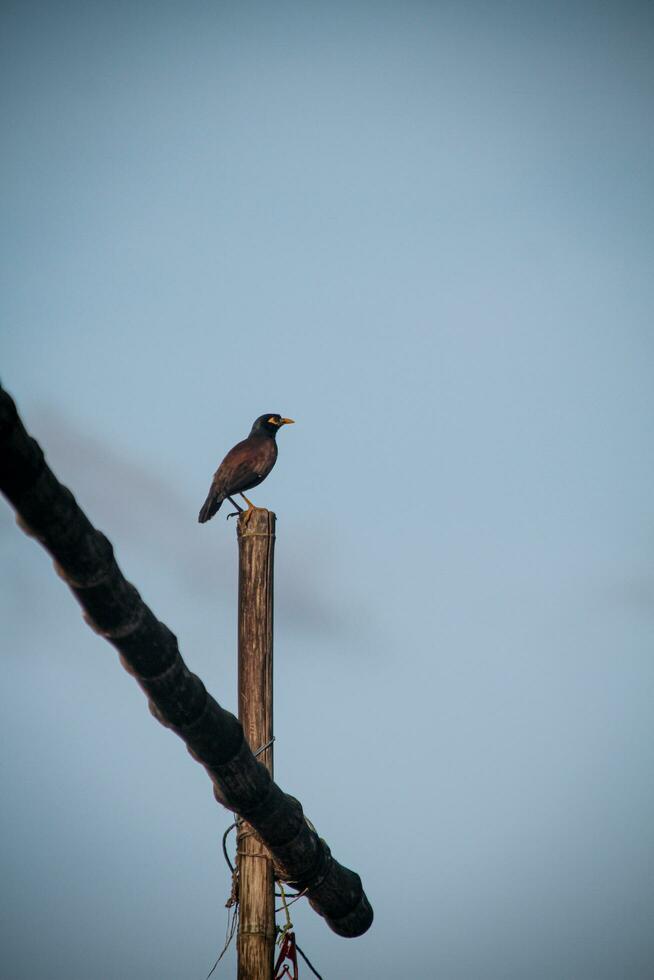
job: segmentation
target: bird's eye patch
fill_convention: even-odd
[[[273,416],[271,416],[268,420],[268,424],[279,425],[280,421],[279,417]]]

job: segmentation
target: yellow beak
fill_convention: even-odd
[[[294,424],[294,420],[289,418],[283,418],[279,424],[281,425],[288,424]]]

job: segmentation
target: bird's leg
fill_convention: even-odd
[[[236,509],[235,511],[227,515],[227,519],[234,516],[240,516],[241,513],[243,513],[243,509],[235,502],[231,496],[226,497]]]
[[[244,521],[248,522],[253,512],[258,509],[245,495],[245,494],[239,491],[239,494],[246,502],[248,506],[244,512]]]

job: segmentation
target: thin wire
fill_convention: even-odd
[[[211,976],[229,947],[236,931],[239,916],[238,905],[236,905],[233,912],[228,913],[228,919],[225,944],[217,959],[206,978],[208,980]],[[231,925],[230,922],[230,914],[231,916]]]
[[[284,899],[284,905],[279,907],[275,909],[275,913],[279,913],[285,908],[293,904],[301,898],[304,897],[304,891],[296,895],[287,902],[284,894],[280,892],[275,892],[275,897],[280,897]]]
[[[222,847],[224,856],[232,874],[233,874],[235,869],[230,860],[227,851],[227,838],[232,829],[237,827],[237,823],[232,823],[227,829],[224,834],[222,840]]]
[[[274,743],[276,736],[273,735],[272,738],[254,753],[255,758],[257,757],[264,751]]]
[[[232,907],[229,907],[226,931],[226,938],[224,946],[222,950],[208,974],[206,980],[210,978],[232,942],[237,926],[239,918],[239,907],[237,898]],[[229,901],[231,902],[234,892],[234,881],[235,869],[229,858],[227,850],[227,837],[232,830],[237,827],[237,823],[232,823],[225,832],[222,839],[222,848],[225,859],[230,869],[232,876],[232,894]]]
[[[295,946],[296,950],[302,957],[305,961],[307,965],[314,974],[319,980],[324,980],[321,976],[313,966],[306,955],[298,945],[296,941]]]

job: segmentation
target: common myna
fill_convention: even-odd
[[[248,505],[246,513],[256,508],[243,492],[260,484],[268,475],[276,462],[278,451],[275,437],[282,425],[294,423],[292,419],[282,417],[278,414],[264,414],[255,420],[248,437],[233,447],[224,458],[214,475],[208,496],[199,514],[199,522],[204,523],[213,517],[225,499],[229,499],[239,513],[244,510],[231,498],[233,494],[240,494]]]

